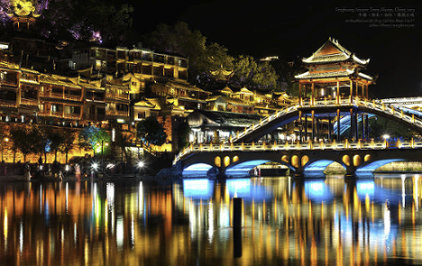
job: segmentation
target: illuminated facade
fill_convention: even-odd
[[[295,76],[299,83],[299,97],[301,102],[308,100],[312,103],[316,100],[322,100],[326,99],[330,100],[335,99],[337,103],[346,97],[352,101],[354,97],[358,97],[368,99],[368,86],[375,81],[372,77],[361,72],[361,69],[366,67],[370,60],[368,59],[360,59],[353,53],[344,48],[336,39],[329,38],[320,48],[309,57],[301,59],[309,71]]]
[[[188,60],[183,57],[157,53],[146,49],[130,49],[119,47],[115,49],[111,49],[99,47],[90,47],[89,49],[81,50],[73,53],[72,58],[69,62],[69,67],[74,70],[78,70],[81,74],[104,73],[115,75],[124,75],[123,80],[130,82],[131,94],[139,94],[144,92],[147,81],[151,81],[164,79],[181,80],[186,81],[188,76]]]
[[[343,100],[348,100],[350,104],[359,99],[369,100],[369,93],[368,86],[374,83],[374,79],[370,76],[360,71],[366,67],[370,60],[360,58],[345,48],[335,39],[329,38],[322,46],[309,57],[301,59],[303,63],[309,71],[295,76],[299,83],[299,104],[301,105],[309,103],[313,107],[316,101],[334,102],[336,104],[340,104]],[[341,117],[339,108],[334,116],[326,115],[316,115],[314,109],[308,113],[301,113],[297,125],[298,133],[300,141],[317,140],[326,138],[331,139],[333,135],[332,132],[333,127],[332,122],[336,122],[339,129]],[[365,113],[360,113],[360,119],[357,113],[352,107],[350,110],[350,121],[351,125],[350,134],[350,138],[359,139],[358,124],[358,120],[362,121],[362,139],[369,139],[369,116]],[[340,130],[337,130],[337,140],[340,140]]]

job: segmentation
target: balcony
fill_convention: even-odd
[[[34,106],[38,106],[38,101],[37,99],[21,98],[21,103],[19,104],[23,105]]]
[[[41,111],[43,112],[39,112],[38,115],[41,116],[46,116],[53,117],[62,118],[64,117],[62,112],[57,112],[45,111]]]
[[[48,92],[43,92],[45,93],[40,93],[40,97],[54,98],[58,99],[71,100],[76,101],[80,101],[82,100],[82,96],[80,95],[64,94],[62,93]]]
[[[110,93],[106,93],[106,98],[109,99],[114,99],[125,100],[129,100],[129,94],[124,94]]]
[[[64,114],[64,118],[79,119],[80,119],[80,115],[81,117],[80,113],[73,113],[69,114]]]
[[[17,105],[16,101],[14,101],[4,100],[0,99],[0,107],[4,107],[15,108],[17,107]]]
[[[129,116],[129,112],[128,111],[112,110],[107,110],[106,113],[107,116],[114,116],[127,117]]]

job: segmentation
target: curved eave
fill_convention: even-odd
[[[374,81],[373,77],[370,76],[366,74],[362,73],[358,73],[358,76],[365,80],[373,82]]]
[[[358,58],[354,53],[352,56],[353,61],[359,64],[363,65],[367,65],[370,61],[369,57],[368,59],[362,59]]]
[[[351,76],[354,72],[353,70],[344,70],[346,71],[336,72],[327,72],[323,73],[313,74],[308,71],[306,72],[295,76],[295,79],[301,80],[306,79],[318,79],[337,78],[347,77]]]

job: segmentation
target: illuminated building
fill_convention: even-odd
[[[304,104],[309,103],[312,107],[316,101],[334,102],[338,104],[345,101],[352,103],[357,99],[369,99],[368,86],[374,83],[374,79],[370,76],[361,72],[362,69],[365,69],[370,60],[368,59],[361,59],[345,48],[335,39],[329,38],[322,46],[309,57],[302,59],[303,64],[308,68],[306,72],[295,76],[299,83],[299,104]],[[310,113],[304,114],[300,117],[298,126],[300,138],[302,140],[319,138],[323,136],[327,135],[331,138],[332,129],[331,122],[335,119],[338,123],[338,128],[340,128],[340,110],[337,110],[337,114],[333,116],[322,116],[316,117],[314,110]],[[353,133],[355,139],[358,139],[358,114],[352,109],[350,109],[351,123],[353,127],[350,131],[350,136]],[[368,123],[368,114],[361,113],[361,122],[366,125],[362,127],[362,138],[369,138]],[[337,139],[340,139],[340,130],[338,130]],[[309,123],[310,125],[310,135],[308,133]]]
[[[320,48],[309,57],[301,59],[309,71],[295,76],[299,83],[299,96],[301,101],[308,100],[312,102],[316,100],[333,99],[339,100],[346,97],[351,100],[355,97],[368,98],[368,86],[374,82],[372,77],[360,72],[369,64],[370,59],[360,59],[353,53],[344,48],[336,39],[329,38]]]
[[[69,67],[83,74],[88,72],[92,74],[97,72],[115,75],[124,75],[123,80],[130,82],[131,94],[135,95],[144,92],[147,81],[167,79],[182,80],[186,81],[188,76],[188,60],[182,57],[158,53],[145,49],[129,49],[121,47],[116,47],[116,49],[111,49],[99,47],[91,47],[88,49],[80,50],[73,53],[72,57],[69,61]]]
[[[36,8],[34,5],[33,1],[25,0],[11,0],[10,3],[10,9],[11,13],[9,14],[8,14],[11,19],[15,25],[19,28],[22,26],[27,26],[25,27],[29,28],[30,24],[34,23],[36,19],[41,15],[36,12]]]

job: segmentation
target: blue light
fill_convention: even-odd
[[[356,176],[359,177],[373,177],[373,174],[376,169],[382,166],[393,162],[404,161],[403,159],[384,159],[386,160],[381,160],[375,161],[357,169],[355,173]]]
[[[269,160],[250,160],[252,161],[248,161],[240,163],[231,167],[227,168],[225,173],[227,176],[234,177],[244,177],[249,176],[249,172],[254,168],[259,165],[269,162]]]
[[[182,175],[188,177],[186,176],[193,177],[206,176],[208,171],[212,168],[212,166],[208,164],[202,163],[198,163],[189,166],[183,170]]]
[[[397,205],[401,199],[399,191],[389,190],[380,187],[375,184],[374,180],[358,180],[356,183],[356,188],[357,194],[359,199],[363,201],[368,197],[372,201],[380,203],[389,202],[390,204]]]
[[[226,182],[230,198],[237,197],[241,198],[246,201],[264,201],[272,199],[272,192],[264,186],[252,183],[250,179],[229,179]]]
[[[346,115],[345,115],[340,118],[340,134],[343,135],[350,127],[350,114]],[[333,134],[337,134],[337,123],[334,123],[333,126]],[[361,116],[357,116],[357,123],[358,123],[362,120]],[[373,114],[368,114],[368,118],[371,118],[376,116]]]
[[[358,196],[362,200],[366,198],[366,196],[369,196],[370,199],[373,199],[374,195],[375,188],[375,184],[373,180],[363,180],[361,181],[357,181],[356,184],[356,188]]]
[[[327,184],[322,180],[313,180],[311,181],[305,181],[304,184],[305,193],[308,198],[312,201],[320,203],[323,202],[329,202],[333,200],[333,195]]]
[[[307,177],[321,177],[325,176],[324,171],[327,167],[329,165],[335,161],[332,160],[320,160],[313,162],[306,166],[304,170],[304,176]]]
[[[213,194],[214,188],[214,182],[213,180],[205,179],[184,179],[183,182],[183,191],[184,197],[189,198],[191,198],[195,200],[207,200],[211,198]]]

